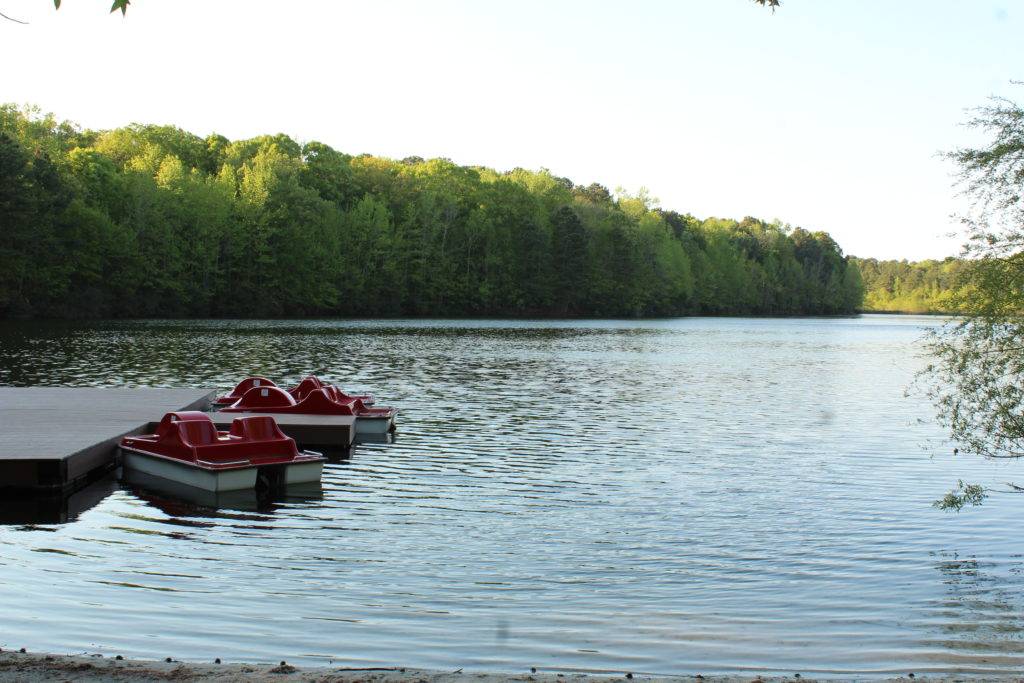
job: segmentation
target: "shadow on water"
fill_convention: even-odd
[[[69,524],[78,521],[79,517],[119,490],[124,490],[139,500],[173,517],[220,517],[222,511],[255,512],[265,515],[274,513],[283,506],[323,501],[323,490],[319,483],[293,485],[277,491],[259,491],[255,489],[239,491],[211,492],[180,484],[142,473],[127,473],[120,481],[113,473],[69,495],[41,496],[32,492],[18,493],[7,492],[0,501],[0,525],[24,526]]]
[[[398,435],[394,433],[380,434],[357,434],[355,440],[355,444],[394,444]],[[351,449],[329,449],[326,451],[322,448],[318,449],[332,462],[346,461],[351,459],[352,452]]]
[[[77,521],[80,515],[97,505],[120,487],[115,475],[109,475],[69,495],[39,495],[33,492],[16,492],[6,491],[0,499],[0,525],[63,524]]]
[[[284,505],[323,500],[323,491],[319,482],[292,486],[276,491],[265,491],[250,489],[234,491],[212,492],[181,484],[143,473],[127,472],[124,478],[124,489],[141,501],[171,516],[178,517],[219,517],[222,510],[271,514]]]

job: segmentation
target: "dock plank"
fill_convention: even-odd
[[[117,443],[123,435],[144,432],[152,421],[171,411],[201,409],[207,406],[214,392],[204,389],[186,388],[0,387],[0,488],[57,488],[66,490],[96,470],[108,467],[113,463]]]

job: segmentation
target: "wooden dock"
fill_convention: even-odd
[[[0,387],[0,489],[27,489],[66,493],[76,489],[96,474],[116,465],[116,447],[122,435],[152,433],[164,414],[172,411],[208,409],[215,392],[203,389],[105,388],[69,388],[47,387],[23,388]],[[348,451],[355,439],[355,418],[351,416],[272,415],[284,432],[302,446],[332,451]],[[229,429],[232,420],[248,413],[214,413],[210,414],[219,429]]]
[[[199,410],[206,407],[213,395],[213,391],[198,389],[73,388],[44,387],[22,388],[0,387],[0,488],[35,489],[70,491],[86,481],[91,474],[111,468],[115,461],[115,448],[120,438],[127,434],[146,433],[151,422],[168,412],[182,410]]]

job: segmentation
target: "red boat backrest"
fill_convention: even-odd
[[[277,385],[272,381],[263,377],[249,377],[238,383],[229,395],[232,396],[241,397],[245,392],[254,387],[274,387]]]
[[[156,434],[161,437],[178,432],[177,423],[190,422],[205,422],[214,427],[212,420],[208,414],[198,411],[179,411],[175,412],[166,413],[157,427]]]
[[[354,415],[348,403],[339,403],[332,398],[329,389],[331,389],[326,387],[310,393],[302,401],[297,404],[297,411],[310,414],[343,415]]]
[[[183,421],[176,424],[183,441],[187,444],[194,446],[199,446],[217,443],[218,439],[218,432],[214,424],[210,421],[195,420],[193,421]]]
[[[287,438],[281,431],[275,419],[269,416],[253,416],[244,418],[238,418],[233,421],[230,430],[231,435],[253,441],[273,441]]]
[[[236,408],[265,408],[286,407],[295,405],[295,400],[289,393],[282,389],[275,387],[253,387],[245,392],[245,394],[231,407]]]
[[[307,396],[311,392],[321,388],[324,386],[317,376],[307,376],[296,386],[288,391],[297,400],[301,400]]]

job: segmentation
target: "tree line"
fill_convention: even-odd
[[[962,308],[961,300],[966,294],[969,264],[966,260],[950,257],[943,260],[925,260],[918,262],[899,260],[853,259],[861,272],[866,292],[862,307],[864,311],[938,314],[945,313],[955,313]]]
[[[216,134],[200,137],[172,126],[138,125],[103,131],[85,130],[34,110],[4,104],[0,109],[0,317],[277,316],[626,316],[843,314],[856,312],[864,296],[860,270],[827,234],[756,219],[703,219],[660,208],[647,193],[611,192],[600,184],[579,185],[544,170],[504,172],[415,157],[395,160],[368,155],[347,155],[319,142],[300,143],[282,134],[233,141]]]

